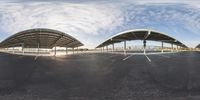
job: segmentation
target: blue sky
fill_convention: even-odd
[[[100,0],[102,1],[94,0],[57,0],[56,2],[52,0],[37,0],[33,1],[21,0],[7,0],[3,1],[0,1],[0,41],[4,40],[7,37],[20,31],[32,28],[49,28],[59,30],[67,33],[73,36],[78,39],[85,44],[85,47],[93,48],[106,39],[113,35],[126,30],[140,28],[146,28],[155,30],[167,33],[167,34],[176,38],[190,47],[194,47],[200,43],[200,2],[196,1],[176,0],[111,0]]]

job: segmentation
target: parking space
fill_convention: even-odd
[[[66,100],[114,100],[121,100],[134,99],[138,100],[138,98],[150,99],[169,98],[170,100],[177,99],[183,100],[190,98],[198,98],[200,93],[199,91],[200,87],[199,65],[200,53],[198,52],[180,52],[176,53],[151,55],[127,55],[107,53],[98,53],[82,54],[54,57],[37,57],[37,59],[33,56],[23,56],[0,53],[1,72],[0,76],[1,84],[1,90],[0,99],[5,99],[12,100],[16,98],[20,98],[23,100],[29,99],[30,100]],[[146,58],[148,57],[151,61],[151,62]],[[7,90],[13,90],[8,92]]]

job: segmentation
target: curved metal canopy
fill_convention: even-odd
[[[0,47],[2,48],[13,47],[22,46],[26,48],[38,48],[36,47],[45,48],[53,48],[54,46],[67,47],[74,47],[83,46],[83,44],[79,41],[71,36],[62,32],[55,30],[42,28],[39,28],[35,29],[31,29],[19,32],[9,37],[0,43]]]
[[[123,32],[122,32],[111,37],[96,47],[97,48],[98,48],[109,45],[111,44],[120,42],[128,40],[128,41],[131,40],[145,40],[160,41],[167,43],[172,43],[179,46],[186,48],[188,47],[179,41],[167,35],[166,35],[163,33],[151,30],[145,29],[136,29],[134,30],[130,30]]]
[[[199,43],[196,47],[196,48],[200,48],[200,44]]]

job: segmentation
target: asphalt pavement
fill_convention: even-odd
[[[24,56],[0,53],[0,99],[3,100],[153,100],[157,99],[170,100],[196,100],[200,99],[200,52],[181,52],[177,53],[150,55],[127,55],[107,53],[100,53],[82,54],[54,57],[44,57]]]

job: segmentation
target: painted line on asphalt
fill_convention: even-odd
[[[171,58],[169,56],[163,55],[159,55],[159,56],[167,58]]]
[[[34,60],[37,60],[38,56],[35,56]]]
[[[151,61],[151,59],[145,54],[144,54],[146,58],[147,58],[150,63]]]
[[[127,58],[121,59],[124,61],[133,56],[134,55],[130,55],[126,57]]]
[[[109,57],[111,58],[119,55],[114,54],[110,56]]]
[[[24,56],[19,56],[19,58],[22,58]]]

